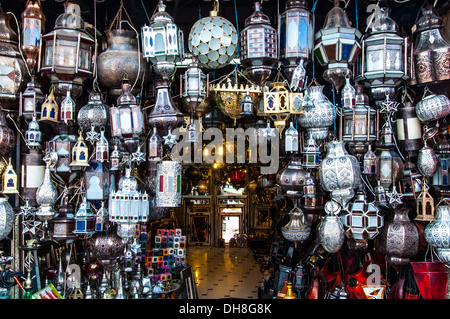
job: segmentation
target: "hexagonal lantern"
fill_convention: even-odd
[[[357,193],[356,200],[349,204],[348,209],[342,212],[341,219],[344,226],[346,235],[348,238],[352,238],[358,241],[365,241],[373,239],[377,236],[384,224],[384,219],[382,215],[380,215],[379,210],[373,203],[368,203],[364,192],[361,191]]]

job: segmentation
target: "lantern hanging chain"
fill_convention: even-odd
[[[95,48],[95,57],[97,57],[98,53],[97,32],[97,1],[94,1],[94,28]],[[99,87],[98,82],[97,63],[97,58],[96,58],[94,64],[94,74],[95,74],[93,82],[93,91],[96,92],[100,92],[98,91]]]
[[[239,27],[238,18],[237,9],[236,0],[234,0],[234,8],[235,12],[236,26],[237,34],[239,34]],[[237,51],[236,52],[236,56],[240,57],[239,56],[239,45],[236,46]],[[236,69],[238,64],[236,60]],[[219,1],[217,0],[217,4]]]
[[[11,14],[14,18],[16,22],[18,39],[19,46],[18,44],[18,49],[23,60],[28,73],[30,77],[32,76],[31,72],[21,49],[20,42],[21,44],[21,38],[20,25],[17,18],[14,13],[10,12],[7,12],[7,14]]]
[[[11,117],[9,113],[7,114],[7,118],[9,118],[13,123],[15,127],[19,133],[25,143],[25,145],[29,148],[27,149],[31,149],[28,145],[28,144],[23,134],[19,128],[15,120]]]
[[[121,0],[120,3],[120,5],[118,11],[111,24],[109,28],[110,31],[115,23],[116,25],[116,29],[122,26],[119,25],[125,20],[122,20],[122,13],[124,12],[127,18],[130,25],[133,29],[134,30],[136,31],[133,24],[129,14],[124,5],[123,0]]]

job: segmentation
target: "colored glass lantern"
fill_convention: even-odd
[[[165,79],[170,78],[174,73],[176,69],[176,62],[184,58],[184,36],[182,31],[178,29],[171,16],[165,11],[166,7],[162,0],[160,0],[157,6],[157,11],[151,18],[150,25],[142,27],[143,56],[153,64],[155,71]]]
[[[450,161],[450,144],[447,138],[448,134],[447,128],[440,132],[441,138],[439,142],[435,144],[433,148],[434,148],[438,162],[438,167],[436,172],[433,177],[432,181],[432,185],[439,188],[441,192],[450,190],[450,177],[449,173],[450,173],[449,169]]]
[[[62,101],[61,104],[61,109],[60,113],[61,121],[62,121],[66,124],[71,123],[74,121],[75,115],[75,109],[76,105],[74,100],[71,98],[69,89],[68,91],[67,89],[66,96]]]
[[[74,233],[78,235],[89,235],[95,233],[95,216],[90,206],[90,204],[84,196],[75,215],[75,229]]]
[[[97,141],[95,148],[96,160],[97,162],[102,163],[109,160],[109,145],[108,141],[105,136],[105,132],[104,129],[100,131],[100,136],[99,141]]]
[[[214,0],[214,6],[213,10],[209,12],[209,17],[206,17],[199,20],[192,26],[188,39],[188,49],[193,55],[198,56],[198,60],[201,66],[211,69],[218,69],[224,67],[231,62],[236,55],[238,44],[238,35],[236,29],[232,23],[226,19],[218,15],[219,7],[218,9],[219,1],[218,0]]]
[[[407,53],[408,45],[407,38],[400,35],[399,28],[396,22],[388,16],[390,10],[386,7],[380,7],[381,14],[375,20],[371,30],[364,38],[362,44],[363,49],[361,74],[356,80],[361,81],[371,90],[372,96],[378,104],[388,96],[390,99],[394,99],[396,95],[396,88],[409,79],[407,63]]]
[[[75,166],[71,166],[70,164],[72,160],[72,151],[77,141],[77,137],[74,135],[67,132],[61,132],[61,134],[54,137],[49,141],[49,148],[57,154],[57,161],[55,166],[54,171],[58,173],[65,173],[80,169],[82,167]]]
[[[303,166],[306,168],[317,168],[320,164],[320,150],[318,146],[313,138],[308,138],[307,144],[305,146],[302,153],[303,159]]]
[[[289,127],[285,132],[285,152],[298,152],[299,148],[299,135],[298,131],[294,128],[293,123],[294,122],[291,122]]]
[[[33,116],[31,121],[29,122],[27,132],[26,130],[25,135],[26,145],[30,148],[36,148],[41,146],[40,141],[41,143],[42,136],[42,132],[41,134],[40,128],[35,116]]]
[[[53,89],[47,97],[45,101],[42,105],[40,121],[51,124],[52,123],[59,123],[58,112],[59,114],[59,107],[56,100]]]
[[[40,59],[41,45],[41,38],[45,28],[45,21],[46,19],[42,11],[40,0],[28,0],[25,6],[25,9],[22,14],[22,42],[21,49],[25,57],[29,70],[33,75],[36,70],[37,63]]]
[[[349,68],[355,63],[358,56],[361,51],[361,46],[359,42],[362,35],[358,29],[351,27],[348,17],[343,8],[339,8],[340,0],[334,0],[334,6],[327,14],[323,27],[314,35],[315,43],[314,50],[315,56],[321,65],[326,69],[323,76],[326,81],[332,84],[334,88],[338,91],[345,82],[345,77],[351,77],[352,73]]]
[[[40,71],[49,76],[52,84],[57,90],[58,95],[67,90],[71,90],[71,96],[76,99],[81,95],[83,89],[82,85],[85,79],[92,77],[93,73],[94,41],[85,31],[85,23],[81,17],[81,10],[79,5],[69,1],[64,4],[66,10],[56,20],[54,29],[42,37],[45,42],[44,55]]]
[[[204,108],[199,108],[200,103],[201,104],[205,97],[209,95],[209,74],[205,75],[199,67],[198,61],[196,56],[192,56],[192,61],[189,65],[185,73],[180,78],[180,94],[183,99],[189,104],[189,109],[191,114],[200,117],[203,115]]]
[[[373,175],[377,174],[378,170],[379,159],[378,158],[371,148],[371,146],[369,143],[368,150],[365,154],[363,160],[363,174],[368,175]]]
[[[78,139],[76,143],[73,147],[71,151],[71,159],[70,166],[89,166],[89,158],[88,147],[83,138],[81,132],[80,133]]]
[[[35,80],[35,76],[32,76],[31,79],[23,93],[21,93],[20,101],[21,105],[19,111],[19,115],[24,117],[27,121],[34,115],[40,118],[42,107],[43,102],[44,104],[45,96],[41,90],[39,83]]]
[[[86,199],[92,201],[100,201],[108,199],[111,180],[109,172],[107,168],[104,164],[100,163],[91,163],[89,167],[84,171],[84,177],[86,192]]]
[[[279,130],[280,138],[281,136],[287,121],[290,116],[289,92],[286,87],[284,82],[275,82],[271,84],[272,88],[268,91],[264,91],[264,113],[270,118],[274,121],[274,126]]]
[[[271,75],[273,67],[277,61],[278,57],[278,38],[276,29],[272,27],[269,17],[262,12],[262,0],[255,0],[254,5],[255,11],[245,21],[245,27],[240,33],[239,43],[240,47],[239,53],[241,63],[246,69],[246,73],[249,79],[254,83],[258,85],[263,85]]]
[[[16,172],[15,172],[11,162],[11,158],[10,157],[7,167],[6,167],[2,177],[3,183],[3,189],[2,193],[5,194],[18,194],[17,176]]]
[[[156,179],[157,183],[156,188],[156,207],[179,207],[181,204],[181,176],[182,170],[180,162],[170,161],[162,161],[157,163]]]
[[[287,77],[290,79],[295,69],[299,66],[303,67],[303,63],[314,58],[312,54],[314,43],[314,17],[308,9],[308,2],[305,0],[287,0],[285,8],[287,9],[281,14],[280,21],[280,59],[285,65],[284,71]]]

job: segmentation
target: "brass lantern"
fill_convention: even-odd
[[[290,111],[290,105],[289,101],[290,93],[286,87],[285,82],[273,82],[271,84],[272,88],[268,91],[264,91],[264,112],[267,116],[273,120],[275,126],[279,131],[280,138],[282,135],[282,133],[291,114]]]
[[[81,131],[80,133],[78,139],[71,151],[71,161],[70,166],[89,166],[89,157],[87,144],[85,142],[83,137],[82,136]]]
[[[71,96],[75,99],[82,95],[83,85],[85,79],[92,77],[93,73],[94,41],[85,31],[85,23],[81,17],[80,5],[67,1],[65,4],[65,12],[60,15],[56,20],[54,30],[46,34],[42,37],[45,42],[44,55],[40,71],[44,74],[49,75],[52,84],[55,86],[57,95],[65,95],[65,91],[70,90]]]
[[[277,36],[277,31],[271,25],[269,17],[262,12],[261,4],[262,0],[256,0],[254,3],[255,12],[245,20],[245,27],[240,33],[240,48],[239,52],[242,65],[246,68],[248,78],[254,83],[258,85],[263,85],[270,76],[272,72],[272,68],[277,61],[278,57],[277,50],[278,45]]]
[[[334,0],[334,8],[331,9],[326,16],[323,28],[315,34],[315,45],[314,49],[315,55],[321,65],[326,68],[323,76],[326,81],[332,84],[335,89],[339,90],[344,83],[346,77],[351,77],[352,73],[349,68],[356,60],[361,50],[361,47],[359,42],[362,35],[358,29],[351,27],[348,17],[345,11],[339,7],[340,0]]]
[[[5,194],[18,194],[17,176],[16,172],[15,172],[11,162],[11,158],[9,158],[9,161],[7,166],[4,172],[2,177],[3,181],[3,189],[2,193]]]
[[[22,44],[21,48],[31,73],[34,74],[37,64],[40,59],[42,33],[44,33],[45,27],[45,21],[46,19],[42,11],[41,5],[39,0],[27,0],[24,11],[22,14]]]
[[[407,50],[408,46],[407,39],[400,36],[398,26],[396,22],[388,16],[389,11],[387,7],[382,7],[380,16],[375,19],[372,29],[365,37],[363,41],[362,69],[361,74],[356,80],[361,81],[372,90],[370,91],[378,106],[388,95],[389,99],[394,99],[396,95],[396,88],[409,78],[407,71]]]
[[[59,107],[56,100],[53,89],[52,89],[50,93],[47,97],[45,101],[42,105],[42,109],[41,114],[39,121],[50,124],[53,123],[59,123],[59,119],[58,117],[59,111]]]

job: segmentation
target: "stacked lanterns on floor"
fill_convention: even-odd
[[[450,145],[448,139],[450,43],[442,31],[443,20],[430,5],[423,6],[410,36],[396,23],[386,0],[378,3],[363,29],[356,25],[339,0],[323,17],[323,27],[317,26],[317,7],[329,5],[326,1],[287,0],[280,15],[261,0],[254,0],[252,12],[240,26],[226,19],[219,0],[214,0],[210,14],[193,23],[187,35],[177,24],[163,0],[158,1],[153,14],[139,32],[123,1],[105,33],[103,47],[97,38],[102,32],[82,18],[82,9],[73,1],[66,1],[50,32],[44,32],[46,18],[39,0],[27,0],[18,33],[11,28],[11,12],[0,12],[0,153],[1,157],[0,240],[12,240],[13,253],[19,255],[19,248],[25,251],[27,278],[21,297],[27,298],[51,281],[62,298],[146,298],[152,298],[152,285],[163,286],[168,283],[152,282],[148,269],[165,269],[173,274],[180,264],[145,266],[156,257],[144,254],[151,224],[181,210],[184,179],[180,150],[204,155],[201,135],[206,129],[251,128],[253,133],[243,138],[247,144],[258,143],[257,153],[269,147],[279,166],[270,174],[252,175],[250,192],[262,190],[285,202],[282,209],[273,202],[280,223],[271,238],[287,246],[281,267],[299,274],[311,266],[309,290],[304,282],[291,285],[297,296],[308,298],[373,298],[365,293],[376,286],[381,288],[380,298],[406,298],[406,281],[417,287],[421,298],[437,298],[426,285],[437,277],[449,282],[445,268],[436,273],[419,271],[414,262],[432,263],[436,259],[450,267],[449,207],[450,189],[449,171]],[[214,162],[217,172],[230,164],[229,181],[244,187],[259,158],[250,171],[245,164]],[[350,260],[393,271],[375,284],[368,281],[367,272],[350,273]],[[41,270],[36,251],[46,243],[58,245],[55,264]],[[83,267],[84,281],[73,283],[68,269],[77,269],[74,260]],[[214,151],[216,157],[234,149],[234,142]],[[254,159],[253,149],[232,158]],[[336,263],[335,283],[330,277],[329,263]],[[314,292],[320,283],[321,271],[328,284]],[[33,285],[31,271],[39,273]],[[414,283],[407,273],[414,268]],[[14,216],[14,198],[19,214]],[[323,71],[316,79],[316,69]],[[385,282],[392,281],[389,291]]]

